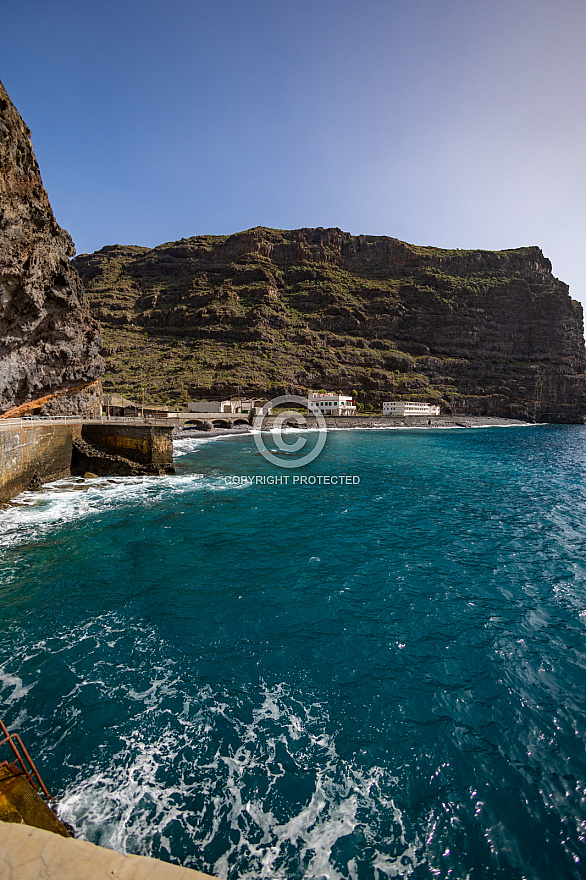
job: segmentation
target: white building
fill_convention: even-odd
[[[314,412],[318,412],[324,415],[337,416],[352,415],[356,415],[356,407],[353,402],[352,397],[340,394],[316,392],[310,392],[308,396],[308,409],[310,413]]]
[[[237,414],[248,414],[254,408],[259,408],[268,402],[266,399],[250,399],[235,398],[227,400],[199,401],[193,401],[188,403],[188,412],[193,413],[214,413]]]
[[[188,402],[188,412],[193,413],[232,413],[231,402],[230,400],[215,400],[211,401],[192,401]]]
[[[383,402],[383,415],[395,416],[440,415],[440,406],[427,403],[408,401],[390,401],[388,402]]]
[[[246,414],[255,409],[260,409],[270,402],[265,398],[240,399],[242,398],[231,400],[232,405],[235,407],[234,412],[242,413]],[[267,406],[266,414],[271,414],[272,410],[272,406]]]

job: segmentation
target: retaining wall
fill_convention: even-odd
[[[30,424],[20,420],[15,424],[3,424],[0,433],[0,503],[8,500],[21,492],[46,482],[63,478],[71,475],[72,454],[72,438],[81,436],[86,442],[99,449],[120,456],[142,465],[150,466],[155,473],[160,471],[173,472],[173,454],[172,427],[162,427],[147,425],[73,423],[44,425],[38,421]],[[115,469],[104,473],[119,473]]]
[[[72,454],[72,438],[73,434],[71,425],[60,425],[38,426],[34,425],[0,431],[0,502],[6,501],[30,487],[31,483],[46,482],[69,476]]]
[[[87,423],[82,426],[82,439],[88,443],[106,452],[122,456],[140,464],[153,465],[164,469],[173,466],[173,451],[172,428],[146,425],[135,425],[97,424]]]

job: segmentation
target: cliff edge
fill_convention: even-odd
[[[56,223],[41,177],[28,129],[0,82],[0,414],[15,413],[34,409],[43,414],[63,413],[89,416],[99,414],[101,395],[100,378],[105,368],[98,325],[91,315],[80,277],[68,260],[75,252],[71,237]]]

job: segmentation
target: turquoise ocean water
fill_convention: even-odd
[[[0,695],[3,718],[25,740],[78,835],[121,851],[152,855],[230,878],[549,878],[586,877],[586,427],[534,426],[467,430],[335,431],[303,475],[357,475],[355,485],[291,485],[272,485],[229,484],[225,476],[285,474],[262,458],[250,436],[178,442],[175,477],[62,482],[21,497],[0,510]]]

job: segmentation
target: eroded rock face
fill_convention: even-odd
[[[28,129],[0,82],[0,414],[28,402],[51,396],[46,405],[51,413],[68,412],[87,416],[99,413],[100,387],[96,382],[104,372],[98,323],[92,318],[79,274],[68,262],[75,252],[71,238],[56,222],[43,184]]]

